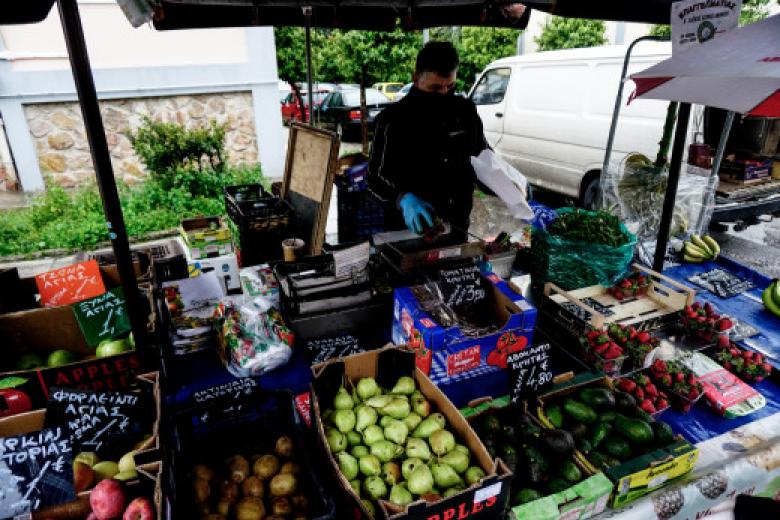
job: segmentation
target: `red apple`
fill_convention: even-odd
[[[95,474],[93,468],[87,464],[81,461],[77,461],[73,463],[74,483],[74,488],[77,493],[84,491],[90,488],[94,482],[95,478]]]
[[[99,482],[90,493],[90,504],[97,520],[108,520],[120,516],[124,510],[127,501],[124,489],[122,485],[118,480],[112,479],[106,479]]]
[[[86,519],[87,520],[99,520],[93,511],[92,511]]]
[[[155,520],[155,512],[152,503],[146,497],[140,497],[134,499],[128,506],[123,515],[121,520]]]
[[[5,417],[32,410],[32,405],[30,397],[23,391],[10,388],[6,388],[4,389],[0,389],[0,399],[5,402],[5,406],[0,407],[0,417]]]

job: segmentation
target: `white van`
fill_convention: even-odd
[[[619,81],[627,46],[605,46],[593,48],[552,51],[505,58],[488,64],[469,94],[476,105],[484,126],[485,136],[493,149],[524,174],[532,184],[576,198],[584,207],[591,207],[597,197],[599,180]],[[622,108],[613,148],[612,161],[620,161],[629,152],[640,152],[655,159],[662,132],[668,101],[640,100]],[[671,56],[671,45],[667,42],[640,42],[632,52],[629,73],[637,72]],[[626,100],[633,90],[629,83],[623,92]]]

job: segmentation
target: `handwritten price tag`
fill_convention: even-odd
[[[81,301],[102,294],[106,291],[96,260],[91,260],[40,274],[36,276],[36,281],[43,306],[48,307],[66,305]]]
[[[126,334],[132,329],[128,317],[121,287],[117,287],[103,294],[78,303],[73,306],[77,320],[88,345],[95,346],[104,340],[109,340]]]
[[[553,374],[550,365],[550,357],[552,348],[550,344],[541,344],[510,354],[507,359],[507,366],[510,375],[511,397],[514,403],[534,397],[552,385]]]
[[[439,286],[441,290],[445,305],[452,307],[456,307],[467,304],[473,304],[484,300],[486,296],[486,292],[483,286],[479,268],[475,265],[450,269],[443,269],[439,271]]]
[[[365,351],[360,345],[358,339],[350,334],[334,337],[313,339],[305,342],[306,351],[311,364],[316,364],[324,362],[330,359],[345,357]]]

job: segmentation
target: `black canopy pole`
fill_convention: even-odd
[[[313,115],[315,107],[313,89],[312,68],[311,35],[311,27],[312,7],[302,7],[305,21],[305,51],[307,71],[307,83],[309,107],[308,112],[308,123],[313,126]]]
[[[677,192],[689,122],[691,106],[689,103],[680,103],[678,117],[673,146],[669,174],[659,229],[657,237],[653,268],[656,272],[662,272],[674,213]]]
[[[103,204],[107,224],[135,342],[140,352],[145,352],[147,342],[145,321],[138,299],[138,288],[121,207],[95,88],[78,8],[76,0],[58,0],[59,11],[74,80],[95,170],[97,183]]]

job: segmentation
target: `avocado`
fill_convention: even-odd
[[[497,451],[495,439],[491,437],[483,438],[483,443],[491,458],[496,459]]]
[[[563,407],[564,412],[578,422],[589,424],[595,422],[597,418],[596,412],[590,407],[580,402],[573,399],[568,398],[564,400]]]
[[[547,407],[544,412],[546,416],[555,428],[562,428],[564,421],[563,413],[559,404],[554,404]]]
[[[528,460],[537,464],[542,472],[545,473],[549,470],[549,464],[547,460],[540,450],[535,447],[536,446],[529,445],[523,446],[522,451],[525,456]]]
[[[526,479],[530,484],[535,485],[541,484],[543,481],[545,476],[543,472],[539,463],[532,460],[528,460],[526,464]]]
[[[600,414],[599,420],[605,422],[613,422],[617,415],[617,412],[613,411],[607,411]]]
[[[674,432],[668,423],[661,421],[656,421],[651,424],[656,443],[660,446],[666,446],[674,442]]]
[[[615,392],[614,396],[615,398],[615,405],[616,409],[622,413],[633,413],[637,409],[637,405],[634,397],[627,393],[623,392]]]
[[[596,466],[603,469],[607,469],[611,467],[619,465],[620,461],[611,456],[605,454],[600,452],[594,451],[590,451],[592,452],[588,455],[588,459]]]
[[[551,494],[558,493],[564,491],[569,488],[571,484],[565,480],[561,478],[557,477],[550,479],[547,486]]]
[[[539,436],[540,432],[540,428],[533,424],[528,423],[517,427],[516,430],[519,434],[519,438],[525,441],[531,441],[535,439]]]
[[[516,435],[515,428],[510,425],[504,425],[501,429],[500,435],[504,442],[514,442]]]
[[[581,437],[575,441],[576,447],[581,453],[588,454],[592,449],[592,445],[590,441],[585,437]]]
[[[481,422],[481,429],[483,433],[487,434],[492,433],[494,434],[499,432],[501,428],[501,424],[499,420],[496,416],[491,414],[484,417]]]
[[[500,447],[499,454],[500,458],[509,465],[516,465],[518,458],[518,454],[514,447],[507,444],[505,444]]]
[[[569,459],[572,455],[575,447],[574,439],[570,433],[564,430],[558,429],[547,430],[542,433],[542,440],[543,444],[549,453],[559,460]]]
[[[634,444],[641,446],[649,445],[653,440],[654,436],[653,430],[647,422],[639,419],[629,418],[622,415],[618,415],[614,422],[614,430]]]
[[[571,433],[575,440],[582,438],[586,436],[588,432],[588,426],[582,423],[576,423],[566,429]]]
[[[579,482],[582,478],[582,473],[578,466],[571,461],[569,460],[563,462],[560,471],[560,475],[569,482],[573,484]]]
[[[626,440],[611,433],[602,443],[600,447],[604,450],[605,453],[621,461],[625,461],[631,458],[632,452],[630,445]]]
[[[597,410],[605,410],[613,408],[615,405],[615,397],[609,389],[603,388],[584,388],[579,393],[579,400]]]
[[[518,505],[527,503],[538,499],[542,497],[542,494],[536,490],[531,488],[521,488],[514,494],[511,503]]]
[[[595,425],[591,432],[590,441],[593,447],[593,448],[597,448],[606,437],[613,429],[613,423],[607,422],[600,420]]]

